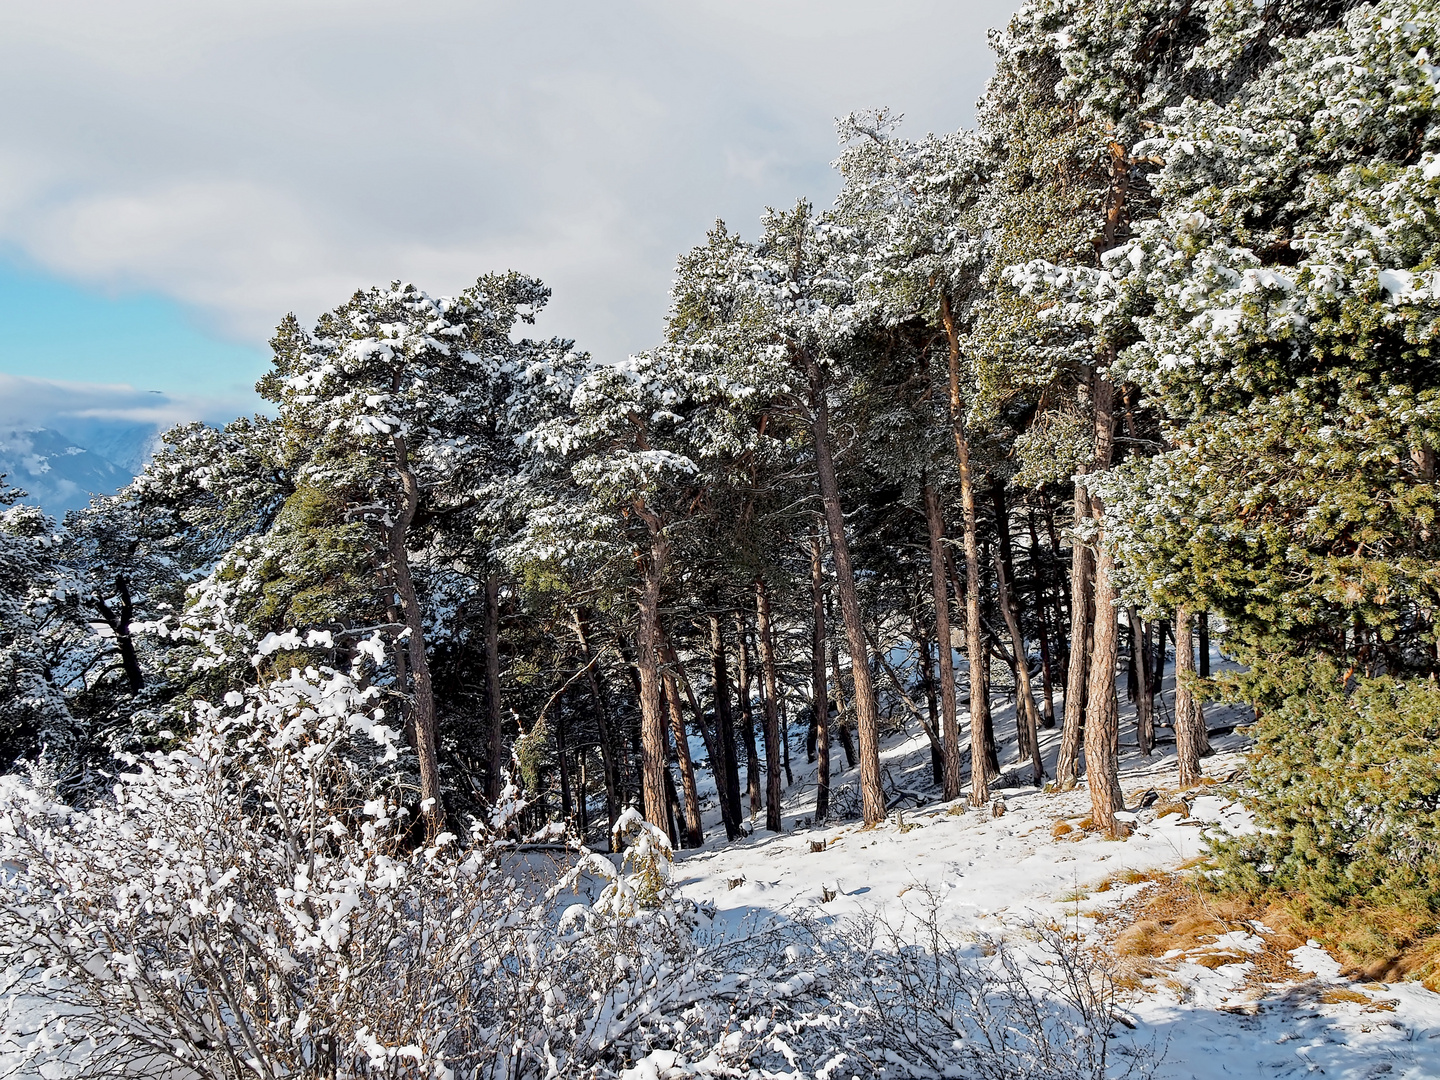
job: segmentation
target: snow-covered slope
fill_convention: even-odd
[[[40,505],[48,513],[60,518],[66,511],[87,505],[91,494],[111,494],[130,481],[132,474],[101,455],[77,445],[65,436],[51,429],[41,428],[32,430],[0,429],[0,472],[5,474],[8,483],[27,492],[26,501]]]
[[[750,838],[726,845],[717,817],[709,826],[705,847],[678,855],[674,878],[686,896],[714,906],[720,927],[735,930],[758,915],[785,918],[805,908],[833,918],[877,913],[891,926],[920,926],[913,913],[936,900],[940,926],[952,935],[1024,938],[1036,924],[1059,923],[1103,948],[1105,917],[1155,886],[1148,882],[1124,883],[1149,871],[1178,869],[1202,853],[1208,833],[1249,828],[1248,815],[1225,786],[1191,799],[1189,816],[1155,814],[1164,801],[1140,810],[1146,792],[1173,790],[1177,782],[1173,747],[1164,743],[1149,761],[1131,745],[1122,757],[1122,787],[1134,812],[1135,834],[1120,842],[1074,831],[1052,836],[1058,821],[1072,826],[1090,811],[1087,792],[1045,793],[1017,784],[1002,789],[1003,814],[937,802],[894,812],[883,826],[868,830],[853,822],[812,828],[814,768],[799,758],[787,799],[784,834],[766,833],[761,818]],[[1123,1000],[1134,1030],[1119,1028],[1119,1039],[1162,1055],[1156,1076],[1174,1078],[1330,1076],[1440,1078],[1440,996],[1413,984],[1358,987],[1341,978],[1338,965],[1319,948],[1295,950],[1293,968],[1313,975],[1264,984],[1249,961],[1214,967],[1177,957],[1171,977],[1130,991]],[[918,790],[929,786],[929,750],[913,722],[912,734],[898,733],[887,741],[882,761],[890,790]],[[1245,737],[1227,733],[1213,739],[1219,753],[1203,762],[1210,777],[1229,777],[1241,764]],[[1208,719],[1212,729],[1226,727],[1238,718],[1212,706]],[[1246,954],[1261,939],[1241,932],[1229,945]],[[1058,731],[1042,733],[1049,764],[1058,746]],[[997,732],[1014,731],[1010,713],[996,716]],[[1026,775],[1010,743],[1008,771]],[[851,770],[835,776],[836,787],[856,782]]]

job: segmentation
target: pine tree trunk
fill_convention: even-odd
[[[886,810],[880,774],[878,708],[871,680],[868,651],[830,444],[828,404],[820,366],[812,355],[804,357],[809,384],[812,413],[812,432],[820,492],[830,537],[842,617],[851,655],[860,756],[860,780],[863,820],[869,826],[885,820]]]
[[[485,593],[486,691],[490,730],[489,743],[489,789],[487,793],[493,806],[500,797],[500,778],[505,764],[499,670],[498,643],[499,606],[498,602],[499,576],[492,574],[487,577]]]
[[[959,378],[959,338],[948,295],[941,293],[941,313],[949,345],[948,368],[952,434],[956,447],[962,509],[963,539],[966,567],[966,621],[971,727],[971,806],[982,806],[989,802],[988,763],[994,748],[987,746],[986,733],[990,728],[989,679],[989,661],[981,623],[980,576],[978,527],[969,444],[965,429]]]
[[[751,697],[751,669],[749,661],[748,631],[743,613],[736,611],[735,616],[737,631],[737,680],[742,719],[742,733],[744,738],[747,762],[746,777],[748,798],[751,818],[758,817],[762,808],[759,759]]]
[[[633,503],[637,513],[646,523],[650,534],[650,551],[639,558],[642,571],[642,582],[639,599],[636,668],[639,686],[642,793],[645,817],[649,823],[668,832],[670,825],[669,807],[666,789],[666,739],[658,663],[660,646],[659,605],[663,574],[670,549],[657,515],[638,499]]]
[[[1137,720],[1137,741],[1142,754],[1148,757],[1153,751],[1155,742],[1150,684],[1150,660],[1143,626],[1135,607],[1128,608],[1128,619],[1132,637],[1133,665],[1139,682],[1136,702]]]
[[[1193,616],[1188,609],[1182,607],[1177,610],[1175,624],[1175,732],[1179,782],[1182,787],[1191,787],[1199,782],[1201,775],[1200,759],[1210,752],[1206,723],[1200,701],[1195,698],[1190,682],[1197,675],[1193,637]]]
[[[127,581],[123,575],[117,575],[114,582],[120,602],[118,611],[114,610],[102,597],[96,596],[95,605],[102,618],[114,634],[126,679],[127,688],[131,696],[138,695],[144,688],[144,678],[135,647],[131,625],[133,620],[133,603]]]
[[[945,756],[940,733],[941,725],[938,688],[933,666],[929,636],[922,628],[917,617],[912,618],[912,635],[917,647],[918,657],[918,667],[926,699],[928,722],[922,717],[921,722],[930,745],[931,757],[932,782],[943,789],[945,770]],[[885,666],[899,690],[899,680],[886,662]]]
[[[1045,773],[1038,738],[1038,714],[1031,688],[1031,679],[1025,642],[1019,625],[1011,590],[1007,585],[1007,573],[1002,557],[997,553],[996,561],[999,601],[1016,659],[1016,671],[1017,722],[1022,747],[1028,748],[1032,762],[1032,781],[1038,787],[1043,784]]]
[[[614,753],[608,707],[603,694],[597,660],[592,649],[579,611],[571,610],[572,624],[582,651],[582,658],[586,665],[587,684],[593,704],[600,747],[609,831],[607,835],[613,846],[613,828],[619,817],[621,804],[621,785]]]
[[[555,713],[555,733],[556,753],[561,786],[562,816],[567,826],[574,825],[574,805],[569,755],[566,744],[564,709],[563,695]],[[583,790],[581,796],[583,801]]]
[[[767,779],[766,828],[774,832],[782,831],[780,770],[781,764],[780,731],[777,696],[777,684],[772,641],[770,633],[770,607],[768,594],[763,578],[757,578],[756,583],[757,627],[756,632],[764,685],[764,702],[765,716],[764,735]]]
[[[698,789],[683,716],[680,697],[673,672],[668,670],[663,674],[663,683],[669,709],[671,735],[674,743],[676,760],[680,771],[683,794],[683,815],[685,823],[687,846],[693,848],[701,846],[704,842],[701,816],[698,798]]]
[[[400,601],[403,619],[408,630],[407,651],[413,689],[413,699],[410,714],[420,775],[421,811],[426,823],[427,838],[432,839],[444,830],[445,815],[438,763],[438,737],[433,689],[425,646],[423,618],[409,563],[406,534],[418,508],[419,494],[418,481],[409,465],[407,447],[404,437],[395,434],[392,438],[396,453],[396,467],[401,481],[403,501],[389,530],[388,543],[395,589]]]
[[[827,634],[824,600],[825,584],[821,544],[818,531],[812,526],[809,533],[810,545],[812,597],[812,648],[811,655],[812,699],[815,718],[817,759],[816,786],[817,790],[815,820],[819,824],[827,819],[830,793],[830,752],[829,703],[825,669],[825,649]]]
[[[1085,737],[1086,782],[1091,796],[1093,822],[1108,836],[1118,836],[1118,823],[1114,815],[1116,810],[1123,809],[1123,799],[1118,778],[1118,703],[1115,686],[1118,651],[1118,620],[1115,606],[1114,557],[1108,546],[1097,540],[1094,631],[1090,669],[1087,679],[1088,692],[1084,719]],[[1103,521],[1103,507],[1098,498],[1094,500],[1098,518]]]
[[[926,512],[933,602],[935,607],[936,636],[940,687],[941,731],[943,746],[943,781],[944,798],[949,801],[960,797],[962,788],[962,767],[959,742],[948,591],[946,582],[944,545],[944,526],[938,494],[927,481],[923,490]]]
[[[1078,782],[1080,737],[1084,714],[1091,628],[1090,610],[1093,569],[1090,550],[1080,534],[1088,514],[1089,498],[1083,483],[1077,480],[1074,487],[1075,536],[1072,542],[1071,587],[1071,624],[1068,648],[1067,681],[1064,702],[1062,737],[1056,765],[1056,786],[1062,790],[1072,790]]]
[[[743,817],[741,807],[735,732],[728,673],[728,666],[722,624],[718,614],[710,614],[709,619],[712,679],[716,719],[716,741],[719,745],[710,749],[713,763],[718,749],[718,762],[714,767],[724,826],[729,840],[735,840],[742,835],[741,824]]]
[[[1032,573],[1034,577],[1035,609],[1040,632],[1041,667],[1043,700],[1041,727],[1052,730],[1056,725],[1053,698],[1052,668],[1046,595],[1046,583],[1048,576],[1048,569],[1042,562],[1039,555],[1040,549],[1035,520],[1035,513],[1032,508],[1028,513]]]

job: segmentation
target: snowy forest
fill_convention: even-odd
[[[1018,823],[1082,869],[1133,906],[1162,891],[1211,913],[1199,980],[1278,954],[1385,990],[1325,989],[1330,1011],[1377,1006],[1440,1030],[1440,714],[1440,485],[1440,59],[1440,5],[1431,0],[1029,0],[992,39],[997,66],[971,129],[919,136],[904,129],[899,102],[838,120],[838,198],[765,209],[752,233],[722,221],[677,260],[663,337],[626,359],[526,334],[551,292],[521,271],[491,272],[450,298],[398,280],[355,292],[310,326],[287,314],[274,331],[263,415],[173,428],[133,483],[56,522],[0,481],[0,943],[7,974],[0,1059],[15,1075],[509,1078],[1205,1076],[1179,1024],[1162,1038],[1137,999],[1168,992],[1164,935],[1148,952],[1088,919],[1078,888],[1015,931],[957,932],[930,884],[862,903],[867,865],[822,863],[887,847],[908,873],[972,859],[1019,863]],[[1130,857],[1164,829],[1189,844],[1164,881]],[[784,865],[800,889],[783,911],[754,897]],[[1419,1035],[1393,1075],[1440,1076]],[[984,908],[989,880],[975,867],[952,890]],[[716,900],[686,889],[709,873]]]

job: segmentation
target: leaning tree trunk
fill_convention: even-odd
[[[1118,702],[1115,685],[1118,631],[1113,553],[1103,541],[1097,541],[1095,585],[1095,618],[1090,670],[1087,679],[1088,690],[1084,721],[1085,731],[1084,743],[1087,785],[1091,796],[1093,821],[1108,837],[1117,835],[1116,810],[1124,808],[1118,775]],[[1097,519],[1103,521],[1103,505],[1096,497]]]
[[[766,826],[770,831],[782,832],[780,771],[781,765],[781,753],[775,660],[771,635],[769,597],[763,578],[756,578],[757,615],[757,643],[760,656],[764,685],[766,772],[767,779]]]
[[[640,556],[642,583],[639,596],[636,668],[639,686],[642,789],[645,818],[650,823],[668,834],[670,823],[666,783],[666,740],[658,662],[660,646],[659,604],[662,580],[669,549],[659,517],[637,498],[634,505],[637,514],[645,521],[650,533],[649,553]]]
[[[825,666],[826,625],[824,600],[825,584],[820,536],[812,525],[809,536],[810,544],[813,624],[812,629],[812,704],[815,720],[817,760],[816,786],[817,790],[815,820],[818,824],[828,817],[830,787],[830,751],[829,706]]]
[[[716,741],[719,746],[712,748],[712,759],[718,749],[718,761],[713,769],[717,780],[717,793],[722,811],[722,818],[728,839],[734,840],[742,836],[741,823],[742,819],[735,734],[725,645],[722,625],[718,614],[710,614],[709,620],[713,691],[716,720]]]
[[[490,729],[489,748],[489,773],[487,794],[492,806],[499,800],[501,789],[500,779],[504,764],[504,747],[502,733],[502,705],[500,693],[498,642],[499,605],[498,601],[499,575],[493,573],[487,577],[485,593],[486,689]]]
[[[132,629],[133,615],[133,602],[126,578],[122,575],[117,575],[114,582],[119,600],[119,610],[115,610],[100,596],[96,595],[95,606],[114,634],[129,692],[133,696],[138,695],[144,688],[144,678],[135,647]]]
[[[836,574],[836,585],[851,658],[858,733],[863,823],[872,826],[886,818],[885,800],[880,776],[878,707],[871,680],[869,657],[830,443],[828,402],[820,366],[814,357],[807,354],[804,361],[809,383],[813,439],[820,492],[831,542],[831,548]]]
[[[1200,763],[1204,745],[1208,742],[1204,730],[1205,723],[1203,713],[1194,697],[1192,681],[1196,673],[1193,639],[1193,614],[1183,606],[1177,609],[1175,623],[1175,707],[1174,726],[1180,787],[1191,787],[1199,783],[1202,774]]]
[[[1053,683],[1045,584],[1048,576],[1047,568],[1042,567],[1039,557],[1040,546],[1035,523],[1035,513],[1032,508],[1028,514],[1032,572],[1035,580],[1035,611],[1040,631],[1039,642],[1041,653],[1041,667],[1043,698],[1042,727],[1053,729],[1056,724],[1053,701]]]
[[[408,630],[407,650],[413,688],[411,715],[421,786],[421,811],[426,823],[427,836],[432,839],[444,829],[445,816],[438,762],[438,741],[434,697],[424,638],[423,618],[409,563],[406,534],[418,508],[419,490],[418,480],[409,465],[406,442],[403,436],[393,435],[397,469],[402,485],[402,504],[389,530],[388,543],[395,588],[401,604],[403,619]]]
[[[1007,569],[1001,556],[997,552],[996,561],[999,601],[1012,645],[1016,662],[1017,725],[1021,725],[1022,745],[1028,746],[1032,759],[1032,779],[1037,788],[1043,783],[1045,775],[1038,737],[1038,714],[1031,688],[1031,678],[1025,643],[1014,607],[1011,590],[1007,585]]]
[[[934,603],[940,688],[941,728],[944,761],[943,774],[943,790],[945,800],[954,800],[961,795],[961,763],[954,677],[948,592],[945,571],[944,526],[938,493],[927,481],[923,491],[926,513],[933,599]]]
[[[989,802],[988,749],[985,732],[990,728],[989,677],[989,659],[981,621],[980,570],[978,526],[969,443],[965,428],[959,378],[959,338],[948,295],[941,293],[941,312],[949,347],[948,373],[949,379],[951,429],[956,448],[962,508],[963,538],[966,568],[966,601],[967,661],[970,689],[971,787],[970,805],[981,806]]]

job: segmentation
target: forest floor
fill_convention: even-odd
[[[1211,738],[1217,753],[1203,761],[1209,784],[1198,791],[1179,793],[1172,742],[1145,759],[1134,745],[1122,746],[1121,777],[1134,834],[1118,842],[1084,830],[1090,799],[1084,790],[1046,794],[1029,785],[1030,765],[1016,760],[1014,738],[1001,747],[1003,812],[964,809],[964,800],[915,805],[916,797],[934,796],[927,739],[913,720],[881,746],[887,791],[915,793],[873,830],[854,822],[812,826],[815,766],[792,757],[795,783],[787,788],[783,833],[766,833],[762,814],[749,838],[727,845],[716,812],[707,818],[707,845],[678,854],[673,877],[683,895],[715,909],[715,930],[734,934],[754,918],[789,918],[801,910],[833,918],[876,916],[892,927],[909,925],[926,934],[916,909],[933,905],[940,928],[953,938],[1024,938],[1030,926],[1058,923],[1079,937],[1113,971],[1124,1017],[1116,1039],[1160,1059],[1154,1075],[1165,1079],[1299,1076],[1440,1078],[1440,996],[1412,983],[1380,984],[1351,981],[1324,950],[1206,897],[1187,882],[1183,871],[1204,852],[1207,836],[1253,828],[1235,786],[1223,782],[1240,770],[1249,741],[1233,731]],[[1212,704],[1206,716],[1212,732],[1247,718]],[[1059,729],[1041,732],[1047,771],[1052,773]],[[857,783],[837,745],[836,790]],[[997,734],[1013,733],[1013,711],[1000,709],[995,718]],[[1133,1056],[1116,1055],[1117,1074]]]

